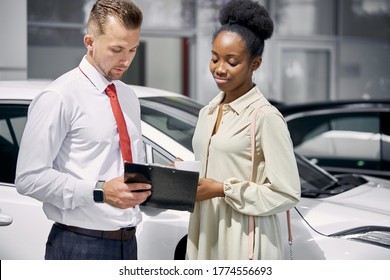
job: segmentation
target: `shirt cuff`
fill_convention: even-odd
[[[73,209],[79,206],[87,205],[91,205],[95,203],[93,199],[93,191],[97,182],[98,181],[86,180],[81,180],[76,183],[74,194],[72,209]]]
[[[232,177],[228,179],[223,182],[223,185],[225,196],[230,192],[232,191],[232,185],[235,184],[240,183],[243,181],[239,179],[234,177]]]

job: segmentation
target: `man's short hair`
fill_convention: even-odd
[[[119,21],[125,28],[133,30],[140,28],[143,19],[143,15],[141,10],[132,1],[128,0],[97,0],[93,6],[91,10],[87,25],[88,32],[93,33],[97,35],[105,34],[105,26],[108,18],[113,17]]]

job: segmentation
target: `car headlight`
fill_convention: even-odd
[[[390,227],[372,226],[365,226],[344,231],[330,235],[330,236],[335,237],[363,242],[375,245],[384,247],[390,249]]]

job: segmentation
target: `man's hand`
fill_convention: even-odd
[[[151,185],[144,183],[124,183],[124,177],[120,176],[104,183],[103,187],[104,193],[104,202],[118,208],[124,209],[129,208],[133,208],[138,205],[144,202],[151,194]]]

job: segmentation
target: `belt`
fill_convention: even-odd
[[[56,222],[55,225],[56,226],[64,230],[79,234],[97,238],[109,239],[113,240],[126,241],[132,239],[135,234],[136,230],[136,227],[132,227],[124,228],[118,230],[112,231],[108,231],[94,230],[81,228],[73,226],[69,226]]]

